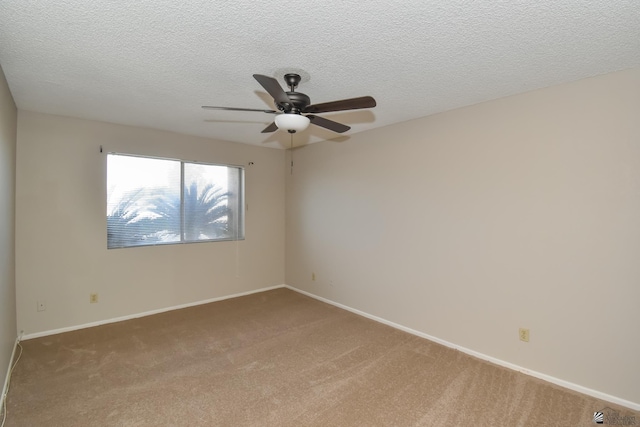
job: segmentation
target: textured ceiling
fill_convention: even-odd
[[[273,115],[251,112],[205,111],[201,104],[264,109],[274,108],[267,93],[251,76],[255,73],[273,76],[283,83],[283,70],[301,70],[311,77],[297,89],[309,95],[313,104],[371,94],[379,102],[375,109],[327,114],[322,116],[353,126],[351,131],[341,135],[314,126],[294,136],[295,145],[307,144],[407,120],[471,104],[622,69],[640,66],[640,3],[636,0],[577,1],[547,0],[533,1],[519,0],[424,0],[347,2],[342,0],[309,1],[115,0],[1,0],[0,5],[0,60],[18,108],[28,110],[154,128],[230,141],[275,147],[288,147],[290,140],[287,132],[259,133],[273,119]]]

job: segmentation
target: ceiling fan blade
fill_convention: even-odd
[[[343,133],[349,130],[351,128],[348,126],[340,123],[318,116],[313,115],[309,115],[305,117],[309,118],[311,123],[318,126],[331,130],[338,133]]]
[[[203,109],[216,110],[238,111],[260,112],[273,114],[278,113],[278,112],[274,110],[254,109],[241,108],[229,107],[207,106],[202,106]]]
[[[303,111],[303,113],[320,113],[338,111],[350,110],[368,108],[372,108],[376,106],[376,102],[374,98],[370,96],[363,96],[365,97],[354,98],[330,102],[312,105],[307,106]]]
[[[274,99],[278,105],[282,106],[286,110],[284,111],[289,111],[293,105],[291,101],[276,79],[268,76],[257,74],[252,75]]]
[[[261,133],[269,133],[274,132],[279,129],[278,128],[275,123],[276,122],[272,122],[271,124],[261,131]]]

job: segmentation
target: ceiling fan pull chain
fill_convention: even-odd
[[[290,170],[290,174],[293,175],[293,164],[294,166],[293,159],[293,133],[290,133],[290,145],[291,157]]]

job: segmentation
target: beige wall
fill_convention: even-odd
[[[640,403],[640,106],[640,68],[563,85],[357,134],[344,142],[323,142],[294,151],[295,172],[287,181],[287,284],[488,356],[632,402]],[[518,341],[518,327],[530,328],[530,344]]]
[[[16,323],[15,255],[15,231],[14,227],[15,215],[16,134],[17,118],[17,110],[10,92],[3,72],[0,67],[0,376],[0,384],[4,382],[17,334]]]
[[[151,130],[21,111],[18,115],[17,173],[16,267],[18,327],[28,334],[76,326],[278,285],[284,283],[284,234],[285,153],[280,150],[222,142]],[[128,153],[245,166],[246,200],[250,208],[246,214],[246,240],[238,242],[220,242],[106,250],[106,152]],[[89,304],[89,295],[92,291],[99,293],[99,304]],[[46,301],[46,311],[36,312],[37,300]],[[104,153],[98,151],[102,144]]]

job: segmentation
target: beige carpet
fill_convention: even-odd
[[[459,352],[397,330],[312,299],[285,288],[142,318],[23,342],[24,353],[15,370],[8,399],[7,426],[507,426],[593,426],[593,413],[606,407],[619,411],[619,416],[633,417],[640,426],[639,414],[479,360]]]

